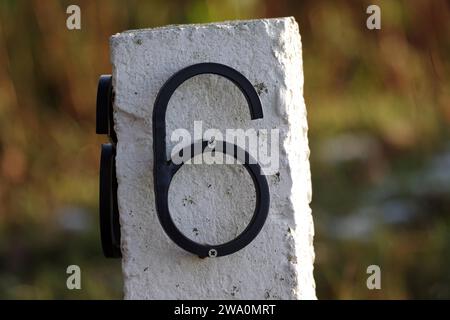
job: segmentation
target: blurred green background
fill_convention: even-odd
[[[302,36],[305,78],[305,97],[308,109],[313,191],[312,206],[316,229],[315,245],[316,251],[315,277],[318,297],[322,299],[368,299],[450,298],[450,146],[448,125],[450,121],[450,3],[443,0],[329,1],[259,0],[123,1],[24,1],[0,0],[0,299],[34,299],[123,298],[120,261],[102,258],[98,227],[98,169],[100,145],[105,139],[95,135],[95,101],[98,75],[110,72],[108,37],[123,30],[171,24],[286,16],[296,16]],[[82,272],[82,290],[69,291],[66,287],[66,267],[72,264],[80,265]],[[75,3],[81,7],[82,30],[69,31],[66,27],[66,7]],[[382,29],[371,31],[366,28],[366,8],[370,3],[381,6]],[[382,273],[382,290],[368,290],[366,268],[372,264],[380,265]]]

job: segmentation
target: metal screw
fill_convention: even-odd
[[[210,249],[208,253],[209,257],[213,258],[216,257],[217,257],[217,250],[213,249],[212,249],[211,250]]]

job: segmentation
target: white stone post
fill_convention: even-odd
[[[111,39],[113,73],[115,130],[118,138],[116,161],[121,232],[122,261],[126,299],[316,299],[313,275],[313,224],[310,207],[311,189],[306,111],[303,95],[302,49],[298,26],[293,17],[196,25],[180,25],[151,29],[130,31],[115,35]],[[161,87],[174,73],[187,66],[205,62],[213,62],[228,65],[241,73],[253,84],[261,99],[264,115],[263,119],[251,120],[247,103],[241,92],[227,79],[214,75],[199,75],[183,83],[171,98],[166,117],[168,156],[178,141],[171,141],[171,135],[177,128],[184,128],[193,134],[194,140],[211,128],[225,134],[226,129],[261,130],[262,141],[276,141],[265,154],[279,151],[279,158],[264,166],[270,191],[270,210],[265,224],[258,236],[245,248],[229,256],[202,259],[178,247],[165,233],[158,220],[154,198],[152,111],[155,99]],[[242,165],[214,165],[198,164],[184,166],[175,176],[170,188],[169,205],[173,219],[180,230],[193,241],[219,244],[235,238],[247,225],[255,207],[255,194],[252,181]],[[272,129],[279,129],[279,141],[271,138]]]

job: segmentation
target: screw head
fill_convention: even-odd
[[[208,253],[209,257],[213,258],[218,256],[216,255],[218,254],[216,249],[211,249],[211,251],[210,249]]]

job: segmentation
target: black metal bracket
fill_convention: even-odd
[[[245,96],[250,110],[251,119],[256,119],[264,117],[260,100],[253,86],[247,78],[231,67],[215,63],[200,63],[184,68],[173,75],[161,88],[155,101],[153,113],[153,137],[154,159],[154,188],[156,203],[156,209],[159,220],[166,234],[180,247],[187,251],[197,255],[202,258],[207,257],[216,257],[228,255],[240,250],[249,244],[260,232],[266,220],[269,211],[270,195],[267,181],[256,161],[251,161],[250,155],[245,151],[241,150],[235,145],[230,145],[224,142],[216,141],[216,147],[221,146],[221,152],[231,155],[237,159],[239,154],[244,154],[244,159],[239,159],[252,177],[256,193],[256,207],[252,219],[244,231],[234,239],[226,243],[217,245],[199,244],[188,238],[177,228],[170,215],[168,203],[168,191],[173,177],[183,164],[176,164],[166,158],[166,112],[169,101],[176,89],[184,82],[192,77],[202,74],[213,74],[222,76],[233,82]],[[199,150],[202,154],[208,147],[209,141],[200,141],[184,149],[190,149],[191,158],[197,155],[194,151]],[[186,152],[181,151],[180,155]]]
[[[100,169],[99,202],[100,230],[102,247],[105,257],[110,258],[121,258],[120,241],[120,231],[119,216],[117,200],[117,184],[115,164],[115,147],[117,140],[113,124],[113,107],[112,109],[113,98],[112,77],[109,75],[102,75],[99,80],[97,93],[96,120],[96,134],[105,134],[109,137],[110,143],[106,144],[102,144],[101,150]]]

